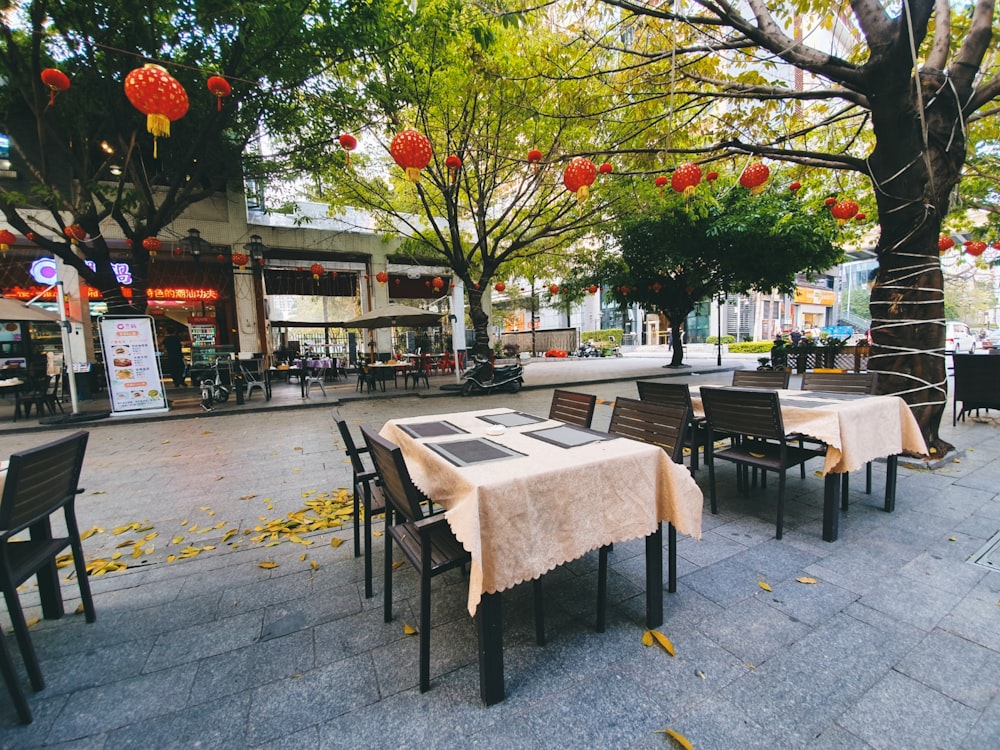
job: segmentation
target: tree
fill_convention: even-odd
[[[882,231],[876,250],[880,266],[871,297],[873,347],[869,367],[879,373],[882,392],[899,393],[909,402],[932,453],[951,448],[937,433],[946,402],[943,282],[937,247],[940,226],[973,143],[966,141],[967,125],[996,115],[1000,110],[992,104],[1000,91],[1000,59],[993,52],[992,36],[998,18],[994,0],[949,3],[942,0],[909,0],[888,5],[877,0],[852,0],[853,22],[845,26],[827,3],[805,1],[775,6],[758,0],[736,5],[718,0],[703,0],[685,5],[602,0],[624,11],[623,26],[685,30],[680,47],[671,47],[669,34],[640,36],[646,46],[622,52],[637,67],[672,59],[686,107],[705,111],[711,101],[728,101],[729,113],[719,108],[713,130],[722,134],[698,150],[701,155],[750,154],[833,170],[848,170],[871,180]],[[838,21],[840,31],[857,36],[858,47],[842,57],[808,44],[802,26],[812,20],[823,41],[832,21]],[[796,84],[803,76],[783,76],[778,61],[816,79],[816,85]],[[709,76],[689,62],[709,58],[721,60]],[[726,126],[749,107],[755,109],[754,123],[747,117],[731,127]],[[615,27],[607,45],[621,48],[622,29]],[[690,30],[699,31],[699,38],[687,45]]]
[[[390,44],[403,6],[392,0],[358,3],[323,0],[226,5],[204,0],[118,0],[112,4],[93,0],[35,0],[6,10],[0,28],[0,92],[4,128],[11,138],[11,160],[22,179],[0,181],[0,209],[12,227],[77,270],[86,283],[100,291],[110,310],[146,311],[149,255],[143,241],[160,233],[188,207],[222,190],[228,181],[242,182],[241,153],[262,127],[269,133],[308,133],[315,123],[307,105],[315,100],[351,105],[360,96],[356,78],[317,76],[330,68],[342,72],[350,60],[362,67],[366,49]],[[126,98],[122,85],[127,73],[150,62],[158,63],[183,85],[190,105],[185,115],[172,124],[170,138],[153,139],[146,131],[146,119]],[[107,220],[116,225],[131,244],[131,300],[116,279],[102,225]],[[46,68],[59,68],[71,81],[70,89],[55,96],[39,77]],[[231,87],[231,95],[218,101],[206,87],[208,77],[223,76]],[[86,232],[87,239],[75,245],[64,233],[74,223]]]
[[[639,303],[644,309],[661,312],[670,320],[672,341],[681,341],[681,325],[697,303],[723,294],[793,290],[797,273],[816,274],[837,264],[843,252],[831,242],[838,228],[822,200],[801,198],[784,187],[775,187],[757,195],[722,178],[709,187],[702,184],[695,193],[684,196],[671,192],[660,196],[647,180],[632,183],[635,198],[629,210],[621,213],[607,226],[608,243],[583,276],[603,285],[620,305]],[[670,367],[681,366],[684,347],[674,346]]]
[[[568,40],[531,17],[493,19],[470,4],[438,0],[419,4],[415,25],[406,41],[383,59],[384,90],[395,92],[396,98],[382,103],[380,118],[367,124],[369,140],[381,145],[382,153],[360,154],[325,176],[321,198],[336,205],[360,207],[377,217],[386,235],[403,239],[401,250],[415,258],[445,263],[465,285],[477,352],[489,352],[489,290],[508,273],[523,272],[533,258],[562,254],[600,223],[604,203],[597,188],[586,201],[577,201],[563,184],[564,170],[573,158],[598,158],[593,152],[594,129],[599,121],[590,112],[601,104],[600,88],[583,97],[578,86],[553,80],[555,69],[567,71],[585,63],[561,50]],[[392,139],[406,124],[416,128],[432,144],[433,156],[418,182],[403,181],[398,168],[391,168],[387,180],[383,160]],[[545,112],[563,112],[561,117],[545,116]]]

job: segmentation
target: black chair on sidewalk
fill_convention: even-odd
[[[738,387],[748,387],[774,389],[787,389],[790,381],[790,370],[733,370],[732,385]]]
[[[45,686],[16,588],[33,575],[37,578],[43,616],[56,620],[65,613],[55,561],[58,554],[68,547],[72,552],[76,577],[87,622],[94,622],[96,617],[81,539],[75,514],[75,498],[82,490],[78,485],[89,433],[81,431],[38,447],[11,454],[0,504],[0,584],[17,641],[33,689],[39,691]],[[63,511],[66,535],[53,537],[51,516],[59,510]],[[24,531],[29,531],[29,539],[21,538]]]
[[[590,428],[596,405],[596,395],[586,394],[560,389],[554,389],[548,418],[583,427]]]
[[[704,447],[706,436],[706,427],[703,419],[694,417],[689,385],[678,383],[666,383],[655,381],[637,380],[636,385],[640,400],[662,404],[672,405],[686,410],[689,414],[689,424],[683,438],[683,447],[689,449],[691,454],[690,465],[692,472],[699,469],[699,450]]]

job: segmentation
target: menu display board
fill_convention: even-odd
[[[105,316],[100,319],[99,325],[112,410],[112,414],[168,411],[167,402],[159,370],[152,317],[119,317]]]

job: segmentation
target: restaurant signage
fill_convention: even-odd
[[[158,364],[152,317],[126,317],[102,316],[99,326],[112,410],[112,414],[135,413],[151,413],[167,411],[168,407]]]
[[[797,304],[812,304],[826,306],[830,307],[836,304],[836,293],[830,290],[802,287],[795,287],[794,302]]]

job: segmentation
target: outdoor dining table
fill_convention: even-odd
[[[398,388],[398,382],[396,379],[399,374],[409,368],[410,364],[405,361],[394,361],[390,362],[376,362],[369,365],[370,371],[376,375],[379,381],[382,391],[385,392],[385,384],[389,376],[392,376],[394,380],[394,386]]]
[[[827,445],[822,472],[824,480],[823,540],[830,542],[837,541],[839,530],[837,496],[844,474],[862,467],[868,462],[880,458],[886,458],[885,510],[891,511],[894,506],[898,455],[905,451],[917,455],[927,455],[927,448],[918,423],[904,399],[890,395],[869,395],[792,390],[778,390],[783,427],[788,435],[801,435]],[[704,413],[698,388],[691,387],[692,408],[696,417],[703,417]]]
[[[645,537],[646,567],[647,627],[657,627],[663,620],[662,522],[670,522],[680,532],[700,539],[703,494],[684,466],[673,463],[660,447],[504,408],[497,408],[390,420],[379,433],[400,447],[415,485],[442,507],[453,533],[471,555],[467,607],[475,619],[479,641],[481,698],[488,705],[504,700],[501,592],[609,544]]]

